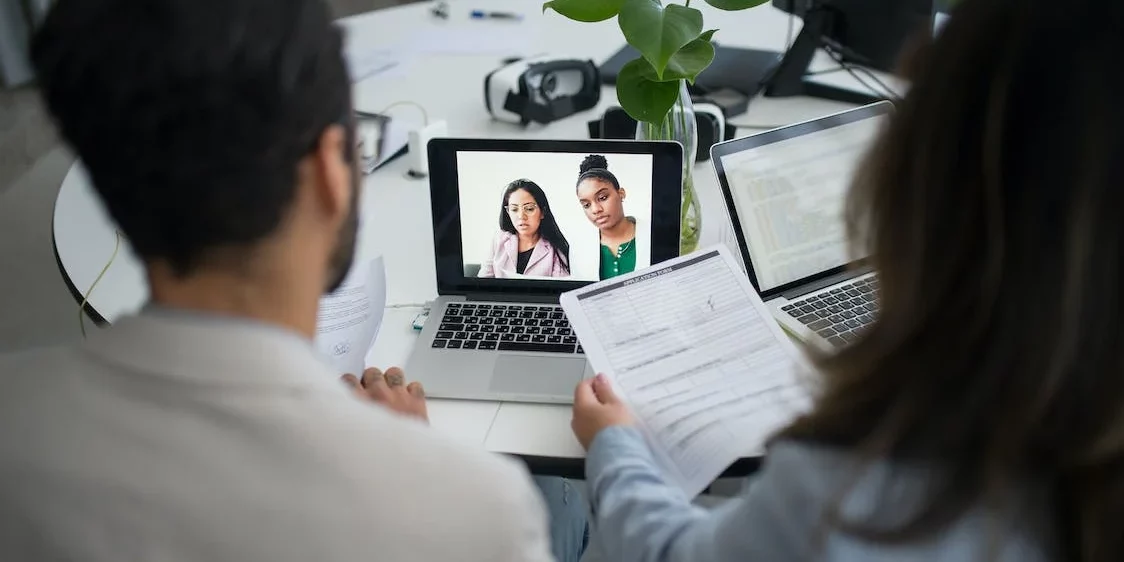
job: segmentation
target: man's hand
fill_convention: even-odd
[[[423,386],[417,382],[406,384],[403,370],[393,366],[384,373],[376,368],[365,369],[361,380],[352,374],[344,374],[341,379],[352,388],[360,398],[378,403],[399,414],[417,418],[429,423]]]
[[[593,440],[600,431],[611,426],[634,424],[634,419],[627,407],[614,393],[608,380],[599,374],[595,378],[581,381],[576,390],[573,410],[572,429],[576,437],[585,450],[588,450]]]

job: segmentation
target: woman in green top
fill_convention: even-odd
[[[614,175],[609,171],[606,157],[599,155],[589,155],[582,161],[576,189],[579,201],[588,219],[600,230],[600,279],[606,279],[634,271],[636,267],[636,219],[625,215],[623,205],[626,193]]]

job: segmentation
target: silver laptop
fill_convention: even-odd
[[[864,262],[866,255],[853,255],[845,233],[844,206],[852,175],[894,109],[890,102],[880,102],[829,116],[714,145],[710,153],[749,278],[781,326],[800,339],[828,350],[849,344],[877,314],[878,281]]]
[[[432,397],[570,404],[578,381],[593,375],[580,345],[557,301],[562,292],[676,257],[678,250],[682,149],[678,143],[625,141],[542,141],[483,139],[436,139],[429,142],[430,186],[438,294],[405,369]]]

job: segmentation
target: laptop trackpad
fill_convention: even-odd
[[[585,371],[586,359],[579,357],[557,357],[506,355],[500,355],[497,359],[490,385],[490,392],[510,394],[564,396],[572,395],[577,385],[581,380]]]

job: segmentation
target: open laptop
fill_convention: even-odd
[[[844,204],[853,173],[894,109],[888,101],[877,103],[712,146],[712,159],[749,278],[783,328],[802,340],[825,349],[846,346],[877,314],[878,282],[864,262],[866,255],[852,255],[844,223]]]
[[[433,397],[570,404],[577,382],[594,374],[558,302],[562,293],[618,274],[624,274],[674,257],[678,254],[683,148],[675,142],[460,139],[433,139],[428,146],[438,297],[405,368]],[[600,228],[622,224],[606,220],[613,212],[634,222],[635,237],[603,259]],[[602,156],[621,191],[602,181],[586,182],[578,190],[581,165],[591,155]],[[555,250],[568,245],[568,252],[545,251],[544,239]],[[522,242],[537,237],[538,243],[526,250]],[[523,186],[507,192],[516,180]]]

